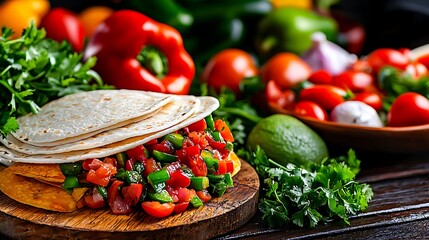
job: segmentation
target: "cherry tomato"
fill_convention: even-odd
[[[416,62],[423,64],[428,70],[429,68],[429,54],[425,54],[423,55],[418,57],[415,61]]]
[[[157,218],[161,218],[166,217],[172,214],[175,206],[174,203],[165,203],[161,204],[160,202],[154,201],[146,201],[141,204],[141,205],[145,212],[150,215]]]
[[[377,49],[372,52],[367,56],[367,60],[372,70],[376,75],[382,67],[387,66],[391,66],[396,68],[400,70],[405,70],[407,66],[410,62],[410,59],[408,55],[402,51],[397,50],[388,48],[379,48],[381,49]]]
[[[65,40],[69,42],[74,50],[78,52],[81,52],[84,46],[85,35],[85,31],[83,26],[81,22],[76,14],[66,9],[62,8],[54,8],[49,11],[42,19],[40,25],[41,27],[45,28],[47,37],[60,42]]]
[[[176,214],[182,213],[183,212],[188,208],[189,204],[189,202],[178,202],[180,203],[175,203],[175,205],[173,211]]]
[[[378,93],[371,91],[364,91],[366,92],[356,93],[352,99],[353,100],[359,101],[363,102],[372,107],[377,111],[380,111],[382,108],[382,97]]]
[[[105,206],[105,202],[103,197],[97,189],[98,188],[94,187],[91,192],[91,193],[84,196],[85,207],[86,206],[87,206],[94,209],[101,208]]]
[[[178,194],[179,202],[189,202],[195,195],[196,197],[196,191],[193,189],[183,188],[179,188],[178,190]]]
[[[299,101],[312,101],[318,104],[327,111],[329,111],[339,104],[344,102],[347,94],[344,89],[329,85],[315,85],[304,89],[300,91],[299,96]]]
[[[224,86],[230,89],[237,94],[241,93],[240,92],[240,83],[244,78],[256,76],[258,73],[258,69],[251,55],[243,50],[235,49],[225,49],[215,55],[209,60],[204,69],[201,78],[202,82],[207,82],[208,86],[212,87],[219,92],[222,86]]]
[[[314,102],[308,101],[302,101],[300,102],[299,102],[295,105],[294,112],[301,115],[313,118],[324,121],[328,120],[328,115],[327,113],[321,106]]]
[[[388,126],[396,127],[420,125],[429,124],[429,100],[425,97],[417,93],[412,92],[408,92],[401,95],[394,101],[388,114]]]
[[[278,53],[271,58],[263,65],[261,69],[261,73],[262,79],[266,82],[274,80],[278,86],[282,89],[287,89],[294,86],[300,82],[308,79],[312,72],[311,67],[297,55],[290,53]]]
[[[295,94],[292,90],[288,89],[284,90],[281,90],[274,80],[271,80],[266,84],[265,93],[268,102],[270,102],[275,103],[284,109],[288,109],[292,108],[295,100]]]
[[[347,70],[337,75],[332,78],[332,85],[354,92],[360,92],[368,89],[374,87],[374,83],[372,75],[368,74],[368,73],[351,70]]]
[[[428,70],[426,66],[423,64],[418,62],[414,62],[412,63],[411,63],[406,67],[405,72],[409,73],[412,77],[414,79],[419,79],[422,77],[427,75],[428,74]]]
[[[95,31],[95,30],[98,26],[99,25],[113,13],[113,11],[111,8],[104,6],[92,6],[87,8],[86,8],[79,14],[79,18],[82,23],[85,30],[85,33],[87,37],[91,37]]]
[[[221,119],[216,119],[214,125],[215,125],[215,129],[220,132],[223,139],[228,142],[234,142],[234,137],[230,129],[226,123]]]
[[[323,84],[327,85],[331,84],[332,76],[328,71],[322,69],[320,70],[315,71],[309,76],[308,81],[314,84]]]

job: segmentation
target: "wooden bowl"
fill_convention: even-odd
[[[356,149],[367,151],[383,153],[402,153],[406,154],[415,153],[429,152],[429,124],[417,126],[403,127],[383,127],[379,128],[375,127],[371,127],[349,124],[342,124],[334,122],[322,121],[312,118],[301,116],[290,111],[286,110],[275,104],[270,104],[271,112],[291,115],[297,118],[313,129],[315,131],[329,144],[345,147],[350,147]]]

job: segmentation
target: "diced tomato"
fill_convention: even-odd
[[[206,176],[207,174],[207,167],[204,161],[201,156],[194,156],[189,159],[189,166],[196,177],[197,176]]]
[[[175,203],[179,202],[178,193],[178,188],[173,187],[169,185],[167,185],[166,188],[166,190],[172,198],[174,203]]]
[[[227,171],[228,173],[232,173],[234,170],[234,166],[233,161],[229,160],[226,160],[226,165]]]
[[[161,169],[160,167],[153,158],[148,158],[150,159],[146,159],[142,162],[144,167],[143,175],[145,176],[149,175],[148,174]]]
[[[128,186],[122,187],[121,193],[122,193],[123,198],[126,203],[132,206],[136,206],[139,201],[143,191],[143,185],[139,183],[132,183]]]
[[[110,180],[111,176],[115,175],[116,173],[116,167],[109,163],[102,163],[100,167],[95,170],[94,169],[90,169],[87,175],[86,179],[87,181],[92,183],[103,187],[107,186]]]
[[[96,209],[101,208],[105,206],[105,202],[103,197],[97,189],[98,188],[94,187],[91,193],[84,196],[84,202],[85,206],[87,206],[91,208],[95,208]]]
[[[180,162],[176,161],[177,162],[173,162],[167,165],[166,164],[166,169],[170,175],[175,172],[179,170],[180,170],[181,166]]]
[[[176,155],[178,156],[179,161],[186,165],[190,164],[189,163],[189,158],[200,154],[201,150],[199,146],[198,145],[194,145],[194,146],[185,147],[181,149],[176,151]]]
[[[205,136],[206,134],[203,132],[191,132],[189,135],[189,137],[194,144],[199,146],[199,147],[203,149],[210,144],[209,143],[206,139]]]
[[[183,212],[188,208],[189,204],[189,202],[178,202],[180,203],[175,203],[175,205],[173,211],[176,214],[182,213]]]
[[[94,169],[95,170],[99,168],[101,166],[103,162],[101,160],[94,158],[90,159],[88,159],[83,162],[82,166],[84,170],[89,171],[90,169]]]
[[[182,188],[178,188],[178,194],[179,202],[190,202],[190,201],[196,194],[196,193],[194,189]]]
[[[82,168],[87,171],[89,171],[91,169],[89,165],[90,165],[95,158],[94,159],[90,159],[84,160],[82,164]]]
[[[221,133],[223,139],[228,142],[234,142],[234,137],[228,125],[221,119],[217,119],[215,122],[215,129]]]
[[[154,139],[146,143],[144,144],[146,145],[150,145],[157,144],[158,143],[158,139]]]
[[[205,119],[201,119],[201,120],[194,123],[188,126],[188,128],[190,132],[199,131],[204,131],[207,127],[207,125]]]
[[[175,151],[173,146],[172,143],[166,140],[163,140],[159,143],[151,145],[147,145],[148,150],[152,152],[153,151],[155,150],[166,153],[173,154],[174,152]]]
[[[209,192],[205,189],[201,191],[196,191],[197,196],[204,202],[208,202],[212,198]]]
[[[145,147],[142,145],[140,145],[132,149],[126,151],[127,154],[129,158],[139,158],[141,156],[146,156],[145,151]]]
[[[166,217],[172,214],[173,211],[175,206],[174,203],[165,203],[161,204],[160,202],[154,201],[147,201],[142,203],[142,207],[146,213],[154,217],[161,218]]]
[[[224,149],[226,146],[226,142],[221,142],[215,141],[211,135],[207,134],[206,137],[207,141],[208,141],[210,146],[215,149],[220,150]]]
[[[223,174],[227,173],[227,164],[225,160],[219,160],[218,165],[218,169],[216,173],[219,174]]]
[[[130,171],[132,170],[134,166],[136,161],[135,162],[135,158],[132,158],[128,159],[125,163],[125,170]]]
[[[111,209],[113,214],[127,214],[131,212],[132,210],[129,203],[125,202],[123,198],[120,196],[119,191],[119,187],[124,183],[121,181],[117,180],[116,179],[108,189],[108,203]]]
[[[174,187],[187,187],[190,185],[191,181],[189,177],[184,174],[181,170],[177,171],[176,171],[170,174],[170,179],[166,181],[166,184],[171,186]]]
[[[103,163],[108,163],[114,166],[115,167],[117,167],[117,159],[115,158],[110,157],[106,157],[103,159]]]

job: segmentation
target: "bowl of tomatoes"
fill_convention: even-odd
[[[333,75],[322,69],[313,71],[307,80],[297,87],[288,89],[284,89],[273,81],[267,83],[266,91],[281,93],[283,97],[271,99],[269,106],[272,112],[286,114],[294,116],[312,128],[324,138],[326,142],[338,146],[350,147],[367,151],[390,153],[414,153],[429,152],[429,75],[423,56],[416,57],[409,50],[401,49],[378,49],[365,57],[358,60],[348,69],[338,74]]]

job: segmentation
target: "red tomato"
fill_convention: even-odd
[[[228,142],[234,142],[234,137],[230,129],[226,123],[221,119],[216,119],[214,125],[215,125],[215,129],[220,132],[223,139]]]
[[[140,145],[132,149],[130,149],[126,151],[127,155],[129,158],[133,158],[137,159],[143,156],[144,157],[146,157],[145,147],[142,145]]]
[[[85,34],[84,26],[76,14],[66,9],[62,8],[54,8],[49,11],[41,20],[40,27],[45,28],[47,37],[60,42],[64,40],[68,41],[71,45],[74,50],[78,52],[81,52],[84,46]]]
[[[180,170],[179,170],[172,173],[170,173],[170,179],[166,181],[166,184],[171,186],[174,187],[187,187],[189,186],[191,182],[190,178],[186,175]]]
[[[339,104],[344,102],[347,94],[344,89],[333,86],[327,85],[315,85],[304,89],[300,91],[299,96],[299,101],[310,101],[314,102],[318,104],[327,111],[329,111]]]
[[[414,63],[410,63],[406,68],[405,72],[409,73],[414,79],[419,79],[422,77],[427,75],[428,74],[428,70],[426,66],[424,64],[417,62],[412,62]]]
[[[266,84],[265,93],[268,102],[270,102],[275,103],[284,109],[288,109],[292,108],[293,105],[295,100],[295,94],[292,90],[288,89],[283,91],[279,87],[274,80],[271,80]]]
[[[201,191],[196,191],[197,196],[204,202],[206,202],[210,201],[212,197],[211,196],[209,192],[205,189]]]
[[[229,160],[226,160],[226,164],[227,170],[228,173],[232,173],[234,170],[234,165],[233,161]]]
[[[350,100],[354,100],[363,102],[372,107],[377,111],[380,111],[382,108],[382,97],[378,93],[370,91],[366,91],[364,92],[358,93],[354,95],[354,97]]]
[[[332,76],[328,71],[322,69],[314,72],[309,76],[308,81],[314,84],[323,84],[327,85],[331,84]]]
[[[425,97],[417,93],[412,92],[408,92],[401,95],[394,101],[390,110],[388,113],[388,126],[395,127],[411,126],[429,124],[429,100]]]
[[[207,124],[205,120],[206,119],[202,119],[188,126],[189,131],[191,132],[198,131],[196,132],[200,131],[204,131],[207,127]]]
[[[261,76],[264,81],[267,82],[273,79],[281,89],[287,89],[291,87],[295,86],[300,82],[308,79],[312,72],[312,70],[310,66],[298,56],[292,53],[279,53],[271,58],[262,66],[261,71]]]
[[[95,169],[90,169],[86,177],[87,181],[92,183],[103,187],[107,186],[109,182],[111,177],[116,174],[116,167],[109,163],[103,163],[98,169],[94,170]]]
[[[122,181],[116,180],[115,180],[108,189],[108,203],[111,209],[113,214],[127,214],[131,212],[132,210],[129,203],[128,203],[120,196],[119,192],[119,188],[123,183]]]
[[[106,157],[103,159],[103,163],[108,163],[115,167],[116,169],[117,165],[117,159],[112,157]]]
[[[97,189],[98,188],[94,187],[91,193],[86,195],[85,196],[84,198],[85,206],[87,206],[91,208],[95,208],[95,209],[104,207],[105,206],[105,202],[103,197]]]
[[[407,66],[410,62],[410,59],[408,55],[402,51],[397,50],[388,48],[379,48],[381,49],[377,49],[372,52],[367,56],[367,60],[372,70],[376,75],[382,67],[387,66],[391,66],[396,68],[400,70],[405,70]]]
[[[299,102],[295,105],[294,112],[301,115],[313,118],[324,121],[328,120],[328,115],[327,113],[321,106],[314,102],[308,101],[302,101],[300,102]]]
[[[196,156],[189,158],[189,166],[191,169],[195,176],[206,176],[207,174],[207,167],[204,161],[201,156],[196,157]]]
[[[175,205],[173,211],[176,214],[182,213],[183,212],[188,208],[189,204],[189,202],[178,202],[180,203],[175,203]]]
[[[367,73],[351,70],[347,70],[337,75],[332,78],[332,85],[354,92],[360,92],[368,89],[374,86],[373,76]]]
[[[146,201],[141,204],[141,205],[145,212],[150,215],[157,218],[161,218],[166,217],[172,214],[175,206],[174,203],[165,203],[161,204],[160,202],[154,201]]]
[[[128,186],[122,187],[121,191],[124,201],[125,202],[130,205],[132,206],[136,206],[140,199],[143,191],[143,185],[139,183],[132,183]]]
[[[425,54],[421,56],[416,59],[415,61],[422,64],[428,69],[429,69],[429,54]]]
[[[256,65],[251,55],[243,50],[235,49],[225,49],[215,55],[209,60],[204,69],[202,73],[201,80],[205,82],[219,92],[222,86],[229,88],[237,94],[240,93],[240,83],[244,78],[256,76],[258,74],[258,70]]]
[[[223,174],[227,173],[227,165],[225,160],[219,160],[218,163],[218,169],[216,173],[217,174]]]
[[[143,174],[144,176],[148,176],[148,174],[161,169],[160,167],[153,158],[148,158],[150,159],[145,159],[142,161],[144,168]]]
[[[178,194],[177,195],[179,199],[179,202],[190,202],[191,199],[195,196],[196,196],[196,193],[194,189],[183,188],[179,188],[178,190]]]

